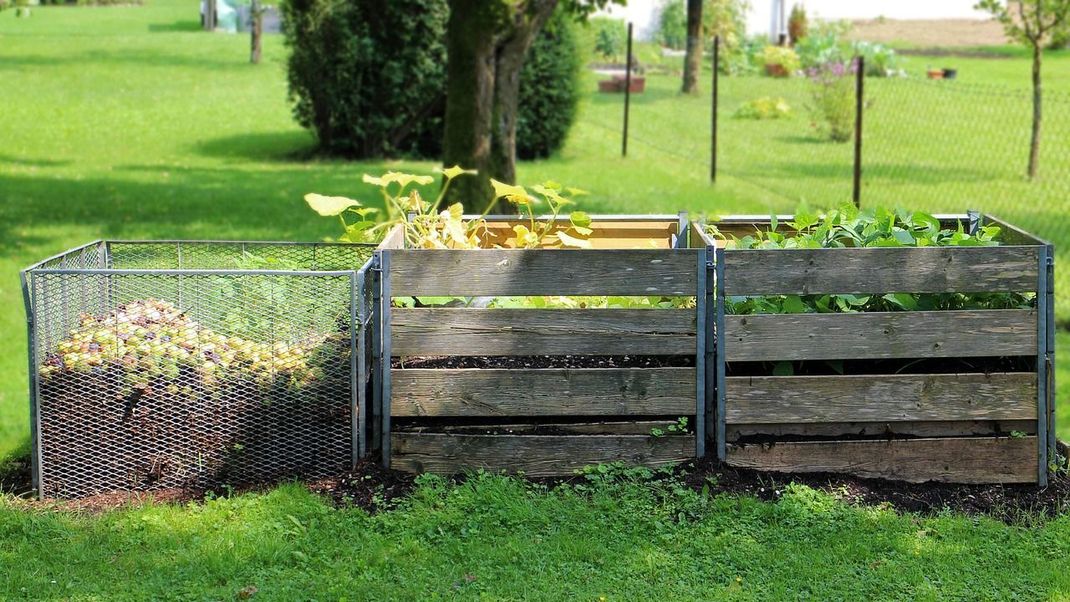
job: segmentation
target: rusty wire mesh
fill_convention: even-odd
[[[264,483],[290,477],[317,477],[344,471],[355,457],[357,381],[359,332],[361,299],[368,291],[358,289],[371,248],[351,245],[189,242],[102,242],[88,245],[34,266],[26,272],[27,301],[32,318],[31,354],[37,485],[43,496],[75,497],[110,491]]]

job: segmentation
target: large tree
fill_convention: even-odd
[[[976,7],[989,12],[1002,23],[1008,37],[1030,48],[1032,52],[1032,71],[1033,105],[1032,128],[1027,173],[1030,179],[1035,178],[1038,170],[1042,117],[1042,82],[1041,73],[1043,48],[1050,40],[1052,35],[1058,32],[1070,19],[1070,0],[981,0]]]
[[[703,8],[704,0],[687,0],[687,37],[682,88],[682,93],[693,94],[698,93],[698,81],[704,45]]]
[[[521,69],[532,42],[558,5],[581,18],[616,0],[449,0],[450,14],[447,29],[447,97],[443,154],[443,164],[479,170],[477,176],[457,179],[451,186],[450,198],[464,203],[468,210],[480,211],[493,196],[490,178],[515,184],[517,110]],[[542,82],[546,86],[554,86],[557,82]]]

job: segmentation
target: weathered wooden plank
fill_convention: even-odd
[[[484,416],[545,416],[646,415],[693,414],[695,410],[695,368],[625,368],[611,369],[392,369],[392,414],[397,417]]]
[[[530,476],[566,476],[587,465],[621,461],[632,465],[660,466],[685,461],[695,457],[695,440],[693,436],[652,437],[637,435],[585,435],[575,436],[533,435],[473,435],[406,433],[393,433],[391,466],[402,471],[454,474],[467,470],[484,469],[490,471],[522,472]]]
[[[1036,434],[1036,420],[1013,420],[1008,421],[931,421],[921,422],[909,421],[887,422],[844,422],[775,424],[771,423],[750,423],[730,424],[726,426],[726,441],[733,442],[745,437],[750,438],[790,437],[796,440],[808,438],[825,438],[851,436],[866,437],[955,437],[1008,434],[1015,431],[1029,435]]]
[[[641,310],[610,309],[494,309],[417,308],[398,308],[393,311],[391,321],[392,349],[394,356],[441,355],[486,356],[549,355],[683,355],[696,353],[696,318],[694,310],[658,309]]]
[[[732,315],[726,317],[724,342],[727,361],[776,361],[799,360],[1007,356],[1036,355],[1037,343],[1036,313],[1032,310],[972,310],[954,311],[760,315]]]
[[[1016,292],[1036,290],[1038,279],[1038,246],[1001,246],[997,247],[933,247],[737,250],[727,252],[725,258],[725,286],[727,295],[806,294],[855,293],[859,294],[901,292],[920,293],[964,292]]]
[[[400,249],[404,248],[405,233],[403,225],[399,224],[389,230],[377,248],[380,249]]]
[[[726,419],[728,423],[789,423],[923,421],[986,420],[1036,420],[1037,379],[1035,373],[995,373],[991,374],[924,374],[762,377],[729,377],[726,383]]]
[[[394,296],[474,296],[581,295],[694,296],[696,291],[697,251],[689,249],[613,250],[537,250],[488,249],[484,250],[393,250],[390,268],[391,285]]]
[[[393,432],[456,434],[485,435],[637,435],[650,436],[654,429],[659,429],[664,433],[670,433],[666,429],[677,421],[666,419],[656,420],[632,420],[628,421],[612,420],[559,423],[555,422],[525,423],[510,422],[501,424],[428,424],[423,420],[402,419],[394,425]]]
[[[823,472],[846,473],[869,478],[881,478],[915,482],[937,481],[963,483],[1034,483],[1037,479],[1037,437],[1003,438],[980,437],[976,438],[910,439],[871,441],[782,442],[769,445],[729,445],[727,463],[738,467],[781,472]]]

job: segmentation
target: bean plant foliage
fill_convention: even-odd
[[[781,224],[774,215],[768,229],[756,229],[754,233],[740,238],[722,233],[715,224],[707,226],[709,233],[726,241],[725,250],[901,247],[998,246],[1002,228],[991,225],[981,226],[971,235],[960,221],[955,228],[945,228],[938,219],[928,213],[882,208],[860,210],[849,204],[836,209],[819,214],[802,207],[791,221]],[[880,295],[827,294],[815,295],[736,296],[727,298],[727,310],[733,314],[866,312],[931,310],[1032,308],[1036,295],[1017,293],[928,293],[892,292]]]

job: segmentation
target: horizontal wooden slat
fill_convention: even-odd
[[[484,469],[490,471],[522,472],[530,476],[566,476],[587,465],[620,461],[635,465],[658,466],[685,461],[695,456],[695,440],[693,436],[677,436],[655,437],[631,435],[530,436],[393,433],[391,437],[392,446],[391,467],[402,471],[454,474],[467,470]]]
[[[592,249],[671,249],[671,241],[679,226],[678,220],[668,221],[600,221],[596,219],[589,227],[594,231],[588,239]],[[518,224],[531,227],[527,220],[504,222],[488,222],[483,240],[488,249],[497,246],[509,248],[515,245],[515,234],[512,228]],[[560,225],[555,227],[551,232],[568,229],[570,225],[566,217]]]
[[[727,452],[727,463],[738,467],[780,472],[822,472],[845,473],[868,478],[883,478],[914,482],[937,481],[963,483],[1033,483],[1037,481],[1037,437],[1006,438],[968,438],[908,439],[873,441],[782,442],[769,445],[729,445]]]
[[[408,425],[405,418],[392,424],[392,432],[444,434],[493,435],[637,435],[650,436],[654,428],[666,433],[670,432],[666,428],[676,423],[675,419],[621,421],[617,420],[557,423],[523,423],[509,422],[501,424],[443,424],[429,425],[424,421],[418,421]]]
[[[392,394],[391,413],[396,417],[485,416],[562,416],[695,414],[695,368],[625,368],[618,369],[395,369],[391,371]]]
[[[583,295],[692,296],[696,294],[697,251],[689,249],[617,250],[403,250],[391,251],[390,275],[392,295],[397,296],[470,296]]]
[[[759,377],[729,377],[726,382],[725,410],[727,423],[791,423],[912,421],[977,420],[1027,420],[1037,418],[1037,381],[1035,373],[996,373],[992,374],[925,374]]]
[[[726,428],[726,441],[733,442],[743,438],[761,437],[764,441],[771,437],[789,437],[797,440],[809,438],[854,437],[954,437],[1008,434],[1015,431],[1026,434],[1036,434],[1036,420],[1012,420],[1008,421],[946,421],[852,422],[794,423],[750,423],[728,424]]]
[[[611,309],[502,309],[400,308],[393,310],[391,322],[392,349],[395,356],[438,355],[487,356],[548,355],[678,355],[696,353],[696,316],[693,310],[660,309],[638,310]]]
[[[1038,248],[1026,246],[1003,246],[999,247],[927,247],[751,250],[727,251],[725,255],[725,290],[727,295],[870,293],[1014,292],[1036,290],[1038,281]]]
[[[731,315],[726,317],[724,342],[727,361],[771,361],[841,359],[926,358],[935,357],[1024,356],[1035,355],[1037,347],[1037,324],[1035,311],[1029,310],[972,310],[966,311],[899,312],[864,313]]]

